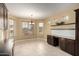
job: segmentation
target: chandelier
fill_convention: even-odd
[[[31,18],[31,20],[29,24],[32,24],[30,25],[35,24],[32,20],[33,15],[31,14],[30,20]]]

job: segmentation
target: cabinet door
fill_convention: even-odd
[[[61,49],[65,51],[65,39],[64,38],[60,38],[59,41],[59,45]]]
[[[47,41],[50,45],[51,43],[51,35],[47,35]]]
[[[59,44],[59,39],[60,37],[53,36],[53,44],[54,46],[58,46]]]
[[[73,55],[74,55],[74,40],[68,39],[66,39],[66,50],[65,48],[66,52],[67,52]]]

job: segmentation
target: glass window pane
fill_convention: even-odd
[[[39,23],[39,27],[43,27],[44,23]]]
[[[22,22],[22,28],[28,28],[28,22]]]
[[[39,32],[42,32],[43,31],[44,23],[39,23]]]

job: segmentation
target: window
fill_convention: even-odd
[[[44,24],[43,23],[39,23],[39,27],[43,27]]]
[[[22,26],[23,30],[24,28],[28,28],[28,22],[22,22]]]
[[[42,32],[43,31],[44,23],[39,23],[39,32]]]
[[[22,29],[24,29],[26,31],[31,31],[33,28],[34,23],[31,24],[31,22],[22,22]]]
[[[14,21],[14,20],[9,19],[8,26],[8,30],[9,32],[8,33],[9,37],[8,35],[9,39],[14,39],[15,33],[14,35],[15,29],[13,28],[15,28],[14,24],[15,26]]]

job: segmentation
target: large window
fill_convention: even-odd
[[[34,31],[33,32],[34,28],[34,23],[29,21],[25,22],[22,22],[22,31],[24,38],[30,38],[33,37]],[[30,36],[31,36],[32,37],[30,37]]]
[[[23,30],[25,27],[27,30],[28,26],[28,22],[22,22],[22,26]]]
[[[33,28],[34,23],[28,22],[22,22],[22,29],[27,31],[31,31]]]

